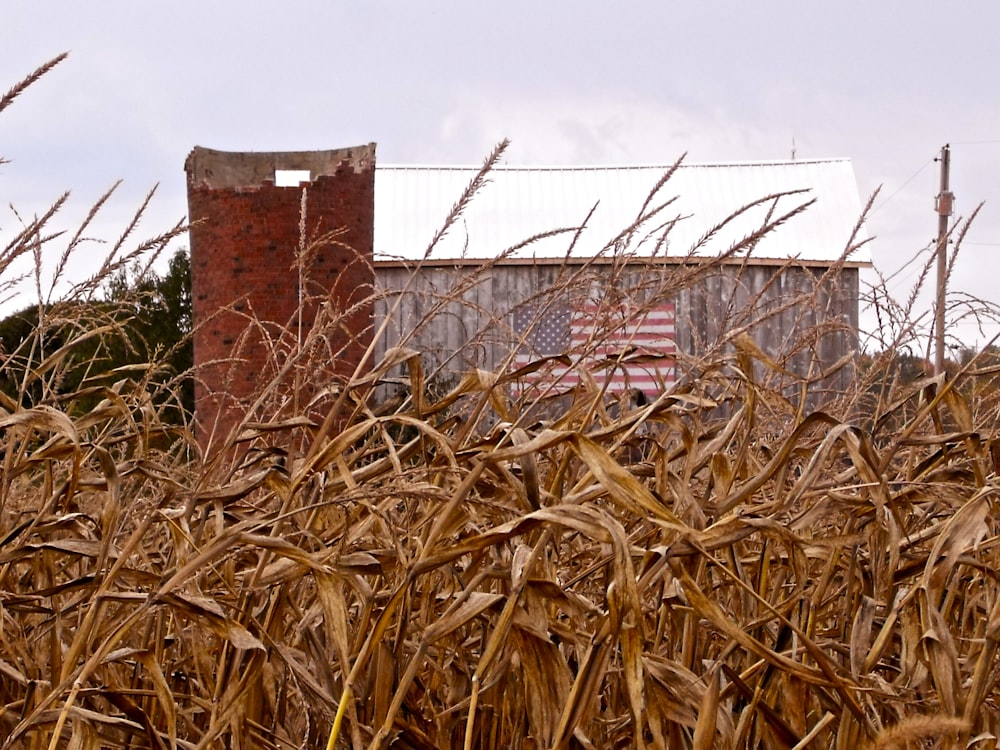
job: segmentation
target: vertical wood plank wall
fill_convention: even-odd
[[[533,303],[536,307],[587,298],[597,300],[611,296],[628,296],[638,303],[673,299],[675,306],[679,380],[703,358],[710,359],[731,350],[731,335],[745,329],[763,350],[794,376],[784,376],[779,386],[797,391],[801,378],[813,378],[858,349],[859,285],[858,268],[849,267],[833,270],[822,266],[750,264],[705,264],[700,266],[642,262],[591,264],[579,261],[565,264],[487,263],[480,266],[426,266],[415,273],[401,264],[376,264],[376,329],[395,306],[388,327],[377,341],[376,362],[391,348],[400,345],[420,351],[427,377],[456,376],[476,367],[494,371],[507,366],[517,337],[512,329],[513,310],[518,304]],[[850,386],[854,373],[852,363],[810,387],[810,400],[814,406]]]

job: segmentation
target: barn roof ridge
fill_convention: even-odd
[[[674,167],[674,163],[643,163],[573,164],[569,165],[549,164],[498,164],[493,166],[491,171],[595,171],[668,170]],[[682,161],[678,166],[683,169],[703,169],[740,167],[803,166],[833,163],[852,163],[851,157],[818,157],[814,158],[780,159],[772,160],[744,160],[709,162],[694,162]],[[376,164],[376,170],[453,171],[477,171],[482,168],[482,164],[393,163],[383,164]]]

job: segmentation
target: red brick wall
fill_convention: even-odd
[[[266,154],[231,154],[195,148],[187,162],[194,322],[195,326],[196,413],[202,441],[214,431],[221,438],[246,415],[249,406],[295,353],[300,339],[299,300],[304,299],[300,340],[309,341],[319,306],[325,304],[337,323],[323,326],[307,355],[269,390],[268,408],[250,420],[307,413],[304,406],[318,391],[351,374],[372,338],[372,306],[365,301],[373,289],[374,146],[330,152],[301,152]],[[297,187],[276,187],[272,180],[274,169],[304,169],[312,171],[312,181]],[[301,236],[306,237],[308,263],[298,264]],[[304,236],[300,219],[305,194]],[[239,361],[215,362],[236,357]]]

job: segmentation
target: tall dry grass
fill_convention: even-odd
[[[541,404],[510,394],[524,370],[470,371],[444,395],[429,393],[420,353],[400,346],[322,393],[323,420],[295,412],[268,385],[235,433],[203,456],[188,431],[168,425],[142,371],[95,376],[68,396],[54,387],[74,348],[117,331],[86,318],[87,284],[68,300],[47,305],[33,348],[3,358],[2,368],[19,372],[30,400],[5,399],[0,412],[0,748],[604,747],[723,748],[985,747],[998,735],[997,643],[1000,638],[997,473],[990,450],[995,416],[962,388],[994,373],[976,366],[911,385],[864,381],[822,411],[808,411],[778,376],[786,352],[763,353],[745,333],[762,319],[727,328],[688,369],[693,375],[640,408],[610,409],[595,382]],[[299,349],[279,365],[305,371],[336,311],[327,311]],[[70,308],[79,331],[56,351],[45,350],[45,327]],[[381,380],[403,367],[409,394],[388,407],[373,403]],[[47,243],[43,220],[26,228],[7,253],[32,253]],[[690,268],[665,282],[678,289],[712,269],[710,264]],[[82,395],[101,397],[88,412],[75,407]],[[474,197],[475,182],[449,221]]]

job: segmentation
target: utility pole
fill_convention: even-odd
[[[941,150],[940,162],[941,166],[940,191],[935,202],[938,215],[937,266],[937,286],[935,328],[935,375],[944,373],[946,279],[948,254],[947,243],[949,218],[952,214],[954,197],[949,188],[950,172],[950,145],[946,144]]]

